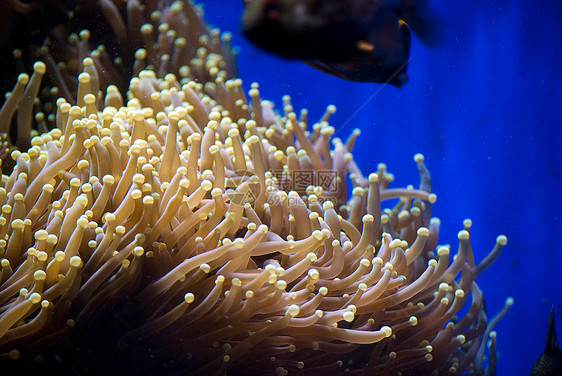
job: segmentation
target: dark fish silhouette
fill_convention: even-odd
[[[537,360],[534,364],[531,370],[530,376],[562,376],[562,351],[558,345],[555,327],[554,307],[552,307],[549,316],[549,323],[546,340],[545,351]]]
[[[400,88],[407,80],[406,71],[409,57],[410,41],[410,29],[426,44],[432,46],[438,44],[441,34],[439,30],[442,24],[438,17],[431,11],[425,0],[244,0],[246,8],[242,18],[242,30],[248,39],[262,49],[286,58],[302,60],[306,63],[324,72],[350,81],[388,83]]]

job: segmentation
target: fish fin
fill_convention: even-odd
[[[324,73],[340,78],[347,80],[351,79],[346,75],[332,68],[326,64],[321,62],[317,60],[303,60],[303,62],[311,67],[316,69]]]
[[[427,0],[401,0],[401,17],[408,25],[412,30],[422,41],[426,46],[435,47],[442,45],[444,42],[446,34],[446,24],[443,18],[430,8]]]
[[[558,318],[558,320],[562,320],[562,304],[560,303],[556,304],[552,304],[554,308],[555,317],[556,315]]]
[[[398,23],[400,33],[402,34],[402,43],[406,48],[406,59],[409,55],[409,52],[411,39],[411,35],[410,30],[408,25],[404,20],[400,19],[399,20],[399,25]]]
[[[359,66],[355,67],[355,69],[350,70],[351,68],[347,66],[335,63],[327,64],[317,60],[305,60],[304,63],[324,73],[346,80],[356,82],[366,82],[388,84],[400,88],[407,83],[408,77],[405,71],[405,65],[391,74],[378,74],[381,72],[374,71],[362,72],[365,68],[366,65],[371,65],[371,61],[368,61]]]
[[[545,353],[551,352],[557,350],[555,349],[559,349],[557,338],[555,324],[555,320],[554,307],[553,305],[549,314],[549,323],[545,347]]]
[[[404,85],[409,81],[407,80],[409,79],[407,73],[403,72],[405,73],[399,74],[398,78],[403,86]]]

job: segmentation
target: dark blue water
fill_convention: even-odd
[[[556,1],[511,0],[434,1],[434,7],[447,19],[448,27],[445,46],[431,51],[415,38],[412,44],[408,84],[402,89],[376,84],[360,84],[348,82],[322,74],[298,62],[288,62],[266,54],[248,45],[238,33],[239,16],[242,10],[242,1],[205,0],[207,19],[217,27],[234,32],[234,44],[240,46],[239,73],[248,90],[250,82],[259,81],[262,97],[274,101],[279,107],[283,94],[291,95],[295,109],[308,108],[311,121],[319,118],[328,104],[335,104],[338,110],[331,121],[339,137],[346,138],[355,127],[363,130],[354,150],[354,156],[364,173],[374,171],[378,162],[385,162],[396,177],[395,187],[418,183],[417,171],[412,158],[415,153],[424,153],[433,178],[433,190],[439,196],[433,212],[442,222],[440,242],[456,245],[456,236],[465,218],[472,218],[471,243],[478,259],[482,259],[493,246],[497,235],[506,234],[508,243],[500,257],[477,281],[484,292],[489,316],[498,311],[508,296],[515,297],[515,305],[497,326],[499,355],[498,375],[528,375],[533,362],[543,352],[549,307],[542,299],[562,304],[562,78],[561,74],[562,58],[562,6]]]

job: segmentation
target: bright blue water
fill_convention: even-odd
[[[309,108],[311,121],[320,118],[327,104],[335,104],[338,109],[331,122],[339,137],[346,138],[355,127],[363,130],[354,150],[355,159],[365,173],[374,171],[378,162],[385,162],[397,178],[395,186],[418,183],[417,171],[412,158],[415,153],[422,152],[432,173],[434,191],[439,197],[433,213],[442,219],[441,242],[454,244],[464,218],[472,218],[471,241],[477,258],[481,259],[493,247],[497,234],[506,234],[508,243],[497,262],[477,280],[484,292],[489,316],[498,311],[508,296],[515,297],[515,304],[505,318],[497,325],[499,356],[498,375],[528,375],[533,362],[543,352],[549,306],[542,299],[562,304],[562,253],[560,247],[562,228],[562,46],[561,6],[558,1],[510,0],[435,1],[434,6],[448,21],[447,42],[442,48],[431,51],[414,38],[408,71],[409,83],[402,89],[376,84],[356,84],[325,75],[298,62],[289,62],[267,55],[247,44],[238,33],[238,20],[243,6],[239,0],[205,0],[207,19],[224,30],[234,31],[234,44],[242,47],[239,57],[239,74],[249,89],[250,82],[259,81],[262,97],[280,104],[282,95],[290,94],[296,109]]]

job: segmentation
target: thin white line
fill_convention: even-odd
[[[396,77],[401,70],[407,66],[415,55],[412,55],[404,64],[373,93],[352,115],[335,130],[334,134],[340,131],[344,128],[364,109],[388,84],[392,79]]]

